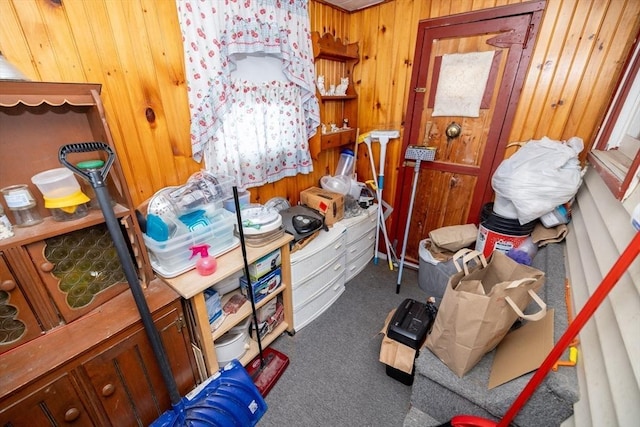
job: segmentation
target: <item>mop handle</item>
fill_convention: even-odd
[[[399,294],[403,269],[408,238],[410,226],[410,222],[412,215],[416,190],[420,168],[421,159],[417,159],[415,163],[414,170],[414,174],[412,186],[412,190],[410,198],[410,202],[407,217],[403,241],[401,261],[400,263],[396,290],[396,294]]]
[[[507,427],[528,400],[559,358],[606,297],[640,252],[640,232],[636,232],[634,237],[589,299],[562,336],[539,368],[516,399],[502,419],[496,426],[500,427]]]

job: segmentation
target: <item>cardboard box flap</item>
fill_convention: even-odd
[[[488,390],[535,370],[539,368],[554,346],[553,338],[554,332],[554,309],[549,309],[543,319],[533,322],[528,322],[521,327],[507,334],[497,347],[493,362],[489,379]]]

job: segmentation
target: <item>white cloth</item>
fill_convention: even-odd
[[[432,116],[478,117],[481,103],[486,87],[494,55],[493,51],[475,52],[459,54],[444,54],[442,59]]]

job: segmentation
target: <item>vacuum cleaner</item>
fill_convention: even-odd
[[[111,205],[109,193],[106,184],[106,177],[115,159],[115,154],[110,146],[102,142],[86,142],[63,145],[59,151],[59,159],[62,164],[90,183],[95,193],[131,291],[160,370],[172,404],[172,409],[167,411],[152,423],[152,427],[185,426],[227,426],[231,425],[254,426],[266,411],[267,406],[262,396],[258,391],[247,372],[236,359],[231,362],[201,384],[186,396],[181,398],[159,333],[155,326],[126,243]],[[68,160],[68,154],[101,152],[106,153],[107,160],[99,167],[82,170]]]

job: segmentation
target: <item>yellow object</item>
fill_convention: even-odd
[[[574,366],[577,364],[578,352],[577,347],[573,346],[572,345],[569,349],[569,360],[560,360],[555,363],[553,367],[552,366],[553,371],[557,371],[558,367],[561,366]]]
[[[365,132],[367,133],[360,134],[357,139],[357,142],[358,144],[364,142],[366,138],[370,137],[370,133],[372,132]]]
[[[65,197],[57,198],[50,198],[44,197],[45,207],[49,209],[53,209],[57,208],[62,210],[63,212],[73,214],[77,208],[77,206],[90,201],[90,198],[81,191],[77,191],[77,192]]]

